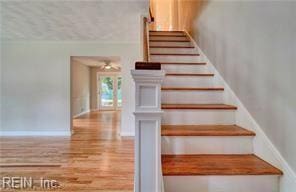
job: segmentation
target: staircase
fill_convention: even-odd
[[[235,125],[235,115],[237,107],[228,103],[224,103],[224,91],[223,84],[219,84],[215,79],[215,74],[208,70],[207,64],[202,59],[193,43],[187,34],[182,31],[150,31],[149,36],[149,49],[151,62],[160,62],[163,70],[165,70],[166,74],[162,87],[162,96],[161,100],[164,113],[162,120],[161,140],[162,164],[162,170],[164,178],[164,186],[165,192],[279,192],[279,179],[282,174],[282,172],[259,157],[253,154],[253,140],[256,134],[246,128]]]

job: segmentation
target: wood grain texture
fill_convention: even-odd
[[[153,37],[188,37],[184,34],[151,34],[148,36]]]
[[[161,135],[164,136],[255,136],[255,133],[236,125],[162,125]]]
[[[205,110],[236,110],[237,108],[236,106],[224,104],[162,104],[162,109],[188,109]]]
[[[151,42],[192,42],[189,40],[179,40],[175,39],[177,40],[148,40]]]
[[[150,55],[167,56],[200,56],[200,54],[196,53],[197,54],[193,54],[179,53],[151,53]]]
[[[222,87],[201,87],[197,88],[191,87],[188,88],[184,87],[162,87],[161,90],[164,91],[224,91],[224,88]]]
[[[214,74],[208,73],[166,73],[166,76],[214,76]]]
[[[193,46],[150,46],[150,48],[167,48],[165,49],[170,48],[190,48],[191,49],[196,47]]]
[[[181,176],[190,175],[282,175],[281,171],[251,153],[246,155],[162,155],[162,170],[164,176],[172,176],[177,175]]]
[[[152,30],[148,31],[153,33],[149,33],[152,34],[154,33],[152,32],[163,33],[169,33],[167,32],[173,33],[177,33],[175,32],[180,33],[186,33],[184,31],[176,30],[165,31],[165,30],[160,31],[154,30]]]
[[[163,65],[206,65],[206,63],[204,62],[196,62],[198,63],[194,62],[196,63],[192,62],[159,62]]]
[[[158,62],[136,62],[135,65],[135,69],[138,70],[161,70],[161,64]]]
[[[142,21],[143,29],[143,57],[144,61],[148,61],[149,57],[149,50],[148,35],[149,35],[147,31],[148,23],[148,19],[145,17],[143,17],[143,23]]]
[[[70,137],[2,137],[0,141],[1,150],[0,171],[0,177],[7,176],[26,176],[38,180],[42,177],[46,179],[56,179],[60,185],[59,191],[73,192],[77,191],[118,192],[132,192],[134,184],[134,143],[132,138],[123,138],[119,136],[120,126],[120,112],[107,111],[105,112],[93,112],[73,120],[74,130],[74,134]]]

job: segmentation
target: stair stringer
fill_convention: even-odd
[[[223,95],[225,103],[234,105],[238,107],[237,111],[235,113],[235,120],[236,124],[250,130],[255,132],[256,134],[253,140],[253,144],[254,154],[280,169],[283,171],[283,176],[280,177],[280,192],[292,192],[296,191],[296,174],[271,141],[264,132],[263,130],[255,120],[237,96],[224,79],[219,72],[203,52],[189,33],[185,31],[190,39],[191,39],[192,43],[197,49],[202,61],[207,63],[206,67],[207,67],[210,72],[215,74],[214,79],[215,82],[224,86],[224,91]]]

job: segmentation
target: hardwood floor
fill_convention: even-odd
[[[245,129],[236,125],[162,125],[161,135],[164,136],[255,136],[255,133],[251,131]]]
[[[57,180],[60,186],[57,191],[80,191],[129,192],[133,191],[134,163],[134,147],[133,138],[122,138],[119,136],[120,118],[120,112],[107,111],[105,112],[93,112],[85,115],[73,121],[74,133],[71,138],[53,137],[26,137],[0,138],[1,153],[0,166],[0,177],[9,176],[18,176],[32,177],[36,183],[35,187],[38,188],[40,178]]]
[[[173,175],[235,175],[283,175],[282,171],[274,167],[253,154],[228,155],[222,154],[224,155],[162,155],[162,170],[164,176]]]

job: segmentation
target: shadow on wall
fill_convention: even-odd
[[[151,27],[152,30],[184,30],[188,31],[191,35],[195,33],[194,28],[194,24],[208,4],[208,0],[150,0],[150,5],[152,14],[155,18],[155,23]]]

